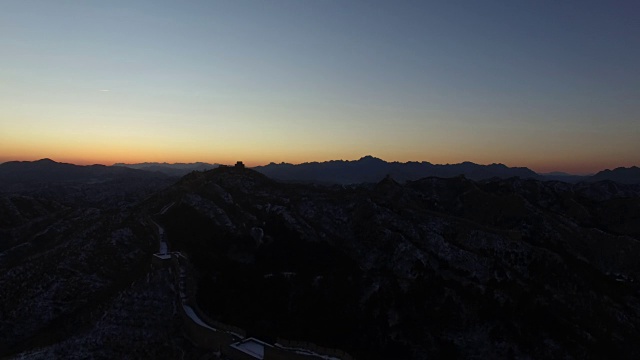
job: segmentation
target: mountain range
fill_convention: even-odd
[[[457,164],[468,169],[466,176],[430,177],[401,181],[399,174],[375,170],[418,165],[386,163],[370,156],[359,160],[311,164],[336,167],[342,181],[322,186],[328,177],[302,183],[279,181],[247,167],[223,166],[178,177],[158,172],[114,166],[79,166],[48,161],[0,163],[0,357],[22,359],[78,358],[150,358],[221,359],[218,352],[196,346],[185,333],[185,325],[177,310],[185,290],[173,282],[179,276],[189,277],[187,292],[200,312],[213,321],[238,328],[272,345],[284,339],[343,351],[358,359],[502,358],[633,359],[640,357],[640,265],[640,184],[626,184],[610,180],[615,175],[630,180],[638,168],[618,169],[602,173],[606,180],[571,183],[531,177],[514,177],[507,167]],[[184,272],[153,265],[153,257],[163,247],[179,253]],[[476,180],[487,169],[498,169],[505,176]],[[449,165],[423,165],[430,169],[451,169]],[[342,185],[359,179],[368,176],[363,184]],[[295,359],[320,360],[314,355]]]
[[[640,183],[640,168],[634,167],[602,171],[594,175],[583,176],[557,172],[545,174],[539,174],[525,167],[509,167],[503,164],[494,164],[484,165],[467,162],[456,164],[434,164],[427,162],[388,162],[369,155],[356,160],[336,160],[321,162],[311,162],[299,164],[281,163],[271,163],[267,165],[254,167],[255,170],[277,180],[295,182],[329,184],[352,184],[377,182],[388,175],[397,181],[402,182],[419,179],[430,176],[446,178],[462,175],[473,180],[517,177],[525,179],[552,180],[574,183],[582,181],[591,182],[605,180],[610,180],[622,183]],[[219,164],[196,163],[186,164],[151,163],[131,164],[125,164],[119,163],[114,165],[161,172],[175,176],[181,176],[193,171],[200,171],[218,167]]]
[[[145,178],[161,178],[167,176],[147,171],[138,170],[127,167],[96,165],[83,166],[66,163],[60,163],[47,158],[35,161],[11,161],[0,164],[0,185],[7,187],[15,186],[19,184],[25,185],[52,184],[75,183],[107,182],[120,179]]]
[[[375,183],[349,186],[280,183],[250,169],[223,167],[209,171],[191,173],[142,204],[152,213],[168,209],[158,220],[165,228],[173,248],[188,254],[200,277],[197,293],[198,303],[211,318],[241,327],[262,338],[284,337],[339,348],[360,359],[497,358],[635,358],[640,352],[633,339],[640,335],[640,268],[635,258],[640,251],[640,187],[607,181],[575,184],[515,178],[476,181],[462,177],[443,178],[431,177],[400,183],[389,177]]]
[[[375,183],[388,176],[401,183],[427,177],[435,177],[448,178],[462,176],[472,180],[485,180],[495,178],[508,178],[535,179],[545,181],[559,181],[571,183],[609,180],[624,184],[640,184],[640,168],[636,167],[608,169],[591,176],[581,176],[562,173],[539,174],[525,167],[508,167],[502,164],[481,165],[470,162],[465,162],[458,164],[432,164],[428,162],[387,162],[371,156],[365,156],[358,160],[348,161],[342,160],[296,164],[280,163],[254,167],[253,169],[273,179],[288,182],[347,185],[365,183]],[[193,171],[205,171],[219,167],[219,164],[195,163],[184,163],[170,164],[166,163],[116,164],[112,166],[98,165],[83,166],[57,162],[50,159],[43,159],[36,161],[11,161],[0,164],[0,192],[33,191],[49,191],[55,187],[64,187],[68,190],[76,189],[80,186],[95,185],[114,188],[121,186],[137,191],[141,186],[152,185],[164,186]]]
[[[258,166],[254,169],[272,178],[285,181],[295,181],[345,184],[352,184],[368,182],[376,182],[388,175],[397,181],[404,182],[408,180],[416,180],[423,177],[432,176],[448,178],[463,175],[468,178],[478,180],[496,177],[503,178],[515,177],[528,178],[540,178],[538,174],[527,168],[519,167],[511,168],[501,164],[480,165],[470,162],[455,164],[438,165],[427,162],[388,162],[372,156],[366,156],[354,161],[333,161],[304,163],[297,165],[283,163],[279,164],[271,163],[264,166]]]
[[[108,204],[114,207],[124,206],[137,199],[141,199],[153,192],[174,183],[177,178],[158,172],[154,172],[115,166],[95,165],[81,166],[72,164],[56,162],[50,159],[43,159],[36,161],[13,161],[0,164],[0,194],[19,194],[39,197],[43,196],[64,203],[75,203],[79,201],[85,204],[91,203],[102,207]]]
[[[170,163],[147,162],[143,163],[133,164],[117,163],[112,166],[124,167],[142,170],[163,173],[170,176],[182,176],[192,171],[203,171],[212,169],[218,167],[220,164],[210,164],[202,162],[188,163]]]

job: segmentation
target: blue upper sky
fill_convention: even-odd
[[[3,1],[0,17],[0,161],[46,157],[74,162],[185,161],[231,162],[239,158],[250,164],[357,158],[368,153],[389,160],[423,160],[439,163],[470,161],[482,163],[501,162],[511,166],[528,166],[538,171],[560,170],[582,172],[640,163],[640,2],[630,1],[159,1],[20,1]]]

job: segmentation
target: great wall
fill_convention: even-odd
[[[199,307],[195,301],[196,285],[191,275],[192,271],[188,258],[180,252],[169,252],[163,227],[151,220],[158,230],[159,246],[159,252],[153,255],[152,262],[153,267],[168,268],[173,276],[173,286],[176,292],[176,304],[183,326],[185,336],[196,346],[205,349],[210,349],[212,353],[223,359],[234,360],[354,360],[350,355],[339,349],[326,348],[307,342],[299,342],[278,338],[276,343],[271,344],[252,337],[247,337],[246,330],[210,319]],[[164,207],[160,213],[165,213],[172,204]]]

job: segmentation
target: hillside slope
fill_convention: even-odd
[[[200,275],[198,302],[215,319],[246,328],[249,333],[273,340],[278,337],[315,342],[324,346],[340,348],[359,358],[425,359],[435,357],[487,358],[494,357],[638,358],[640,347],[635,340],[640,334],[640,264],[636,261],[640,248],[640,188],[608,182],[575,185],[559,182],[513,179],[477,182],[464,178],[426,178],[401,185],[388,177],[377,184],[352,187],[281,184],[249,169],[221,168],[189,175],[145,204],[152,212],[175,202],[161,219],[173,247],[189,254]]]

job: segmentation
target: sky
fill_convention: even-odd
[[[251,166],[269,163],[357,159],[368,154],[390,161],[503,163],[509,166],[526,166],[538,172],[563,171],[582,174],[622,166],[640,166],[640,1],[347,1],[343,0],[247,1],[3,0],[0,15],[0,161],[48,159],[79,164],[156,161],[230,163],[240,160]]]

